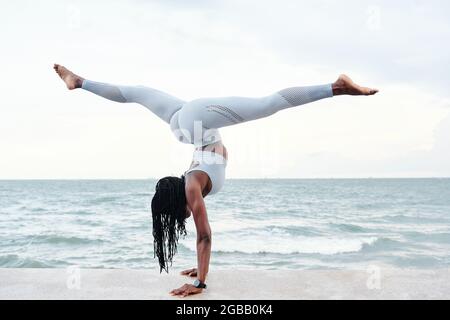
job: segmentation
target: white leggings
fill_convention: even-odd
[[[115,85],[85,80],[83,80],[82,88],[110,100],[125,103],[135,102],[144,106],[170,125],[173,132],[179,141],[193,144],[197,146],[203,146],[221,140],[220,135],[217,129],[232,125],[266,117],[284,109],[305,104],[333,96],[331,84],[313,86],[295,87],[284,89],[268,96],[256,98],[244,97],[233,97],[201,98],[187,102],[155,89],[143,86],[129,86]]]

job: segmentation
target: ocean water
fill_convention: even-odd
[[[363,268],[374,265],[415,268],[446,268],[450,266],[450,179],[342,179],[314,180],[228,180],[222,192],[206,199],[208,214],[213,234],[211,269],[316,269]],[[0,181],[0,267],[59,267],[78,266],[88,268],[147,268],[158,270],[157,261],[153,257],[150,204],[156,180],[88,180],[36,181]],[[188,235],[180,243],[173,267],[178,269],[196,266],[195,226],[191,217],[187,224]]]

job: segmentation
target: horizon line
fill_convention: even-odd
[[[268,178],[264,177],[258,178],[227,178],[227,180],[383,180],[394,180],[394,179],[398,180],[403,179],[403,180],[426,179],[450,179],[450,176],[434,176],[412,177],[397,177],[394,176],[390,177],[310,177],[288,178]],[[0,178],[0,181],[76,181],[74,180],[81,181],[114,181],[137,180],[158,180],[161,178],[155,178],[152,177],[148,178],[5,178]]]

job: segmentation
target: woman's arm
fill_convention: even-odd
[[[191,207],[197,231],[197,261],[198,265],[197,272],[197,277],[201,282],[205,282],[207,274],[209,269],[209,265],[211,250],[211,231],[208,220],[206,208],[204,202],[203,198],[200,194],[200,199],[196,200],[195,204]]]
[[[189,186],[186,190],[187,203],[191,210],[194,219],[197,232],[197,260],[198,264],[197,273],[197,279],[204,283],[208,274],[211,251],[211,231],[208,220],[206,208],[202,194],[200,183],[190,181]],[[191,284],[186,284],[178,289],[172,290],[171,294],[175,295],[186,296],[192,294],[201,293],[203,289],[197,288]]]

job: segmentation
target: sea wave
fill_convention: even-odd
[[[353,224],[341,223],[329,223],[330,227],[347,232],[357,232],[361,233],[366,232],[370,232],[373,231],[369,229],[358,225]]]
[[[111,203],[116,203],[117,201],[121,201],[123,198],[120,196],[111,195],[109,196],[100,196],[86,200],[86,202],[90,205],[100,205],[106,203],[110,204]]]
[[[405,238],[411,241],[418,242],[418,241],[423,242],[431,242],[439,244],[445,244],[449,245],[450,243],[450,233],[446,232],[442,232],[426,233],[414,231],[410,231],[408,232],[404,232],[403,235]]]
[[[72,245],[95,244],[101,244],[109,241],[103,239],[95,238],[95,239],[83,237],[74,236],[70,236],[50,234],[42,234],[38,235],[29,236],[29,241],[32,243],[56,244]]]
[[[232,218],[228,217],[220,220],[214,220],[210,222],[214,232],[220,232],[224,233],[229,232],[233,232],[257,230],[272,230],[276,231],[283,230],[290,233],[294,233],[296,232],[300,235],[312,235],[316,234],[315,227],[307,222],[302,220],[287,219],[268,217],[262,220],[251,219],[239,217],[240,218]],[[189,232],[195,232],[195,225],[188,225],[187,228]]]
[[[62,210],[59,212],[60,214],[71,215],[79,216],[88,215],[92,215],[96,214],[96,212],[91,210],[77,210],[70,209],[66,210]]]
[[[413,216],[401,214],[398,214],[394,215],[387,215],[383,216],[383,220],[390,222],[397,223],[407,223],[420,224],[435,223],[439,223],[448,222],[448,218],[428,216],[418,216]]]
[[[381,237],[370,243],[365,243],[362,248],[361,252],[371,252],[380,251],[384,252],[388,251],[405,250],[405,243],[402,241],[390,238],[385,237]]]
[[[312,254],[331,255],[355,252],[362,250],[364,245],[369,245],[375,242],[378,238],[374,237],[348,238],[318,237],[267,237],[265,241],[258,237],[254,236],[233,237],[227,236],[215,236],[212,251],[218,253],[233,253],[256,254]],[[196,251],[196,246],[193,241],[187,242],[181,244],[190,251]]]
[[[8,254],[6,255],[0,255],[0,267],[7,268],[48,268],[55,267],[55,262],[50,262],[39,260],[29,257],[22,257],[18,255],[12,254]]]

